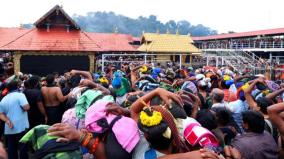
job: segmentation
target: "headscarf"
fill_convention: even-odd
[[[139,140],[140,139],[138,129],[136,122],[133,119],[126,117],[123,116],[113,124],[112,131],[115,135],[118,142],[126,151],[130,153],[135,147]],[[110,102],[102,101],[98,101],[90,107],[87,111],[86,113],[85,124],[87,130],[91,132],[98,133],[103,133],[103,129],[98,122],[102,120],[106,120],[109,125],[117,116],[112,114],[106,114],[106,110],[107,106]]]
[[[112,84],[113,88],[117,89],[121,87],[122,86],[122,82],[121,77],[122,79],[122,74],[120,72],[116,71],[114,74],[114,79],[113,77]]]
[[[193,94],[197,94],[197,89],[196,85],[192,82],[191,81],[188,81],[184,82],[184,83],[181,88],[183,90],[188,91],[186,90],[191,90]]]

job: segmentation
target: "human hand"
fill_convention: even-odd
[[[226,159],[241,159],[242,158],[240,152],[236,149],[230,146],[225,146],[224,150]]]
[[[93,82],[87,79],[85,79],[81,81],[79,85],[82,86],[88,87],[89,85],[93,83]]]
[[[70,72],[70,76],[74,76],[77,72],[77,70],[71,70]]]
[[[265,78],[261,77],[260,77],[256,79],[255,80],[256,83],[260,82],[261,83],[265,83]]]
[[[77,130],[73,127],[67,124],[62,123],[58,123],[53,125],[48,129],[48,135],[51,136],[56,136],[61,137],[56,140],[59,142],[64,142],[73,140],[75,141],[79,141],[81,134],[81,132]]]
[[[127,114],[128,112],[128,110],[124,108],[123,108],[117,104],[115,103],[110,103],[109,105],[108,103],[106,110],[105,110],[107,115],[110,114],[119,115],[123,115],[123,116]]]
[[[162,88],[158,88],[154,90],[157,95],[163,100],[165,105],[168,107],[171,105],[171,101],[174,100],[178,104],[182,106],[184,105],[182,100],[180,96],[180,95],[170,92]]]
[[[284,88],[284,83],[281,83],[280,86],[282,88]]]
[[[201,154],[201,157],[204,159],[225,159],[221,156],[220,156],[214,152],[206,149],[201,149],[199,150]]]
[[[8,119],[5,123],[7,124],[10,129],[13,129],[13,123]]]
[[[45,123],[46,125],[48,121],[48,117],[46,116],[45,116]]]
[[[2,143],[0,141],[0,158],[7,159],[7,157],[8,159],[7,154],[4,147]]]

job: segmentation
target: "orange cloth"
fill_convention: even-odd
[[[228,89],[225,89],[224,92],[224,101],[227,102],[232,102],[237,100],[237,98],[236,94],[232,92]]]

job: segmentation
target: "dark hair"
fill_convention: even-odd
[[[224,94],[223,93],[221,94],[216,93],[212,92],[212,100],[214,100],[219,103],[221,103],[222,102],[224,98]]]
[[[30,87],[31,89],[30,84],[28,80],[26,81],[24,81],[24,85],[25,89],[30,89]]]
[[[66,80],[62,79],[59,81],[59,84],[61,88],[65,88]]]
[[[215,112],[216,112],[217,123],[222,126],[225,126],[229,124],[231,120],[232,116],[231,112],[228,109],[224,108],[215,108],[211,109]]]
[[[53,74],[49,74],[48,76],[47,74],[46,80],[47,84],[51,84],[49,85],[54,84],[54,80],[55,78]]]
[[[30,79],[28,80],[28,84],[30,88],[34,88],[38,86],[40,80],[38,76],[34,76],[30,77]]]
[[[81,76],[77,74],[71,77],[69,82],[70,82],[72,88],[74,88],[78,86],[81,80]]]
[[[143,126],[141,123],[140,119],[139,118],[138,125],[139,129],[147,135],[145,136],[147,140],[154,149],[163,150],[167,149],[170,145],[173,139],[171,135],[171,137],[170,139],[166,138],[163,136],[163,132],[165,132],[168,127],[168,124],[164,121],[163,121],[158,125],[151,127]]]
[[[217,121],[215,116],[211,111],[206,109],[201,109],[203,110],[198,111],[196,118],[196,119],[202,126],[203,127],[209,129],[207,130],[212,130],[216,128],[217,128]]]
[[[221,87],[224,89],[229,89],[230,87],[230,85],[227,85],[225,80],[221,80]]]
[[[9,82],[7,86],[7,88],[9,91],[10,92],[18,89],[18,81],[14,80],[13,80]]]
[[[162,120],[159,124],[154,126],[149,126],[151,127],[142,124],[141,119],[139,119],[138,122],[138,126],[141,131],[144,132],[145,136],[147,140],[153,148],[159,150],[163,150],[168,149],[168,148],[171,144],[173,140],[173,133],[170,138],[167,138],[163,136],[163,134],[167,129],[169,126],[167,122],[163,119]],[[144,109],[146,110],[142,110],[149,116],[153,116],[153,112],[149,109]]]
[[[256,99],[256,102],[259,107],[260,107],[260,111],[264,114],[268,114],[267,109],[269,106],[273,105],[273,101],[271,99],[264,97],[258,97],[260,98]]]
[[[243,123],[249,124],[248,125],[248,131],[250,131],[256,133],[263,133],[265,128],[265,121],[263,115],[258,112],[250,110],[248,111],[246,111],[242,113]]]

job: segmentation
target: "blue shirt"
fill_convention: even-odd
[[[3,113],[9,118],[13,125],[13,127],[11,130],[6,123],[5,125],[5,134],[15,134],[20,133],[24,131],[29,128],[29,124],[27,112],[23,110],[23,106],[28,104],[28,102],[24,94],[19,92],[18,92],[15,91],[8,94],[4,97],[0,103],[0,113]]]

